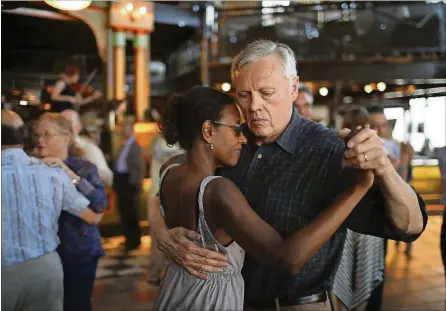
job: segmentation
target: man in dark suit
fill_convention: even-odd
[[[142,188],[142,183],[144,176],[144,162],[143,149],[138,143],[134,135],[134,123],[126,120],[123,125],[123,136],[125,139],[118,157],[115,163],[115,167],[114,188],[117,195],[122,227],[126,238],[125,245],[126,250],[130,251],[139,247],[141,238],[141,230],[139,224],[139,198]]]

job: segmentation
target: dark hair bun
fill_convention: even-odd
[[[174,94],[170,99],[168,103],[167,107],[164,112],[164,116],[160,128],[163,134],[168,145],[175,145],[178,141],[178,112],[180,103],[182,100],[182,95],[178,94]]]
[[[176,94],[171,97],[165,110],[160,125],[160,129],[165,138],[167,144],[172,145],[178,142],[183,149],[190,150],[195,142],[196,137],[201,134],[201,129],[204,122],[208,120],[217,121],[221,119],[222,111],[226,105],[236,104],[232,97],[226,94],[209,87],[199,86],[195,86],[182,95]]]

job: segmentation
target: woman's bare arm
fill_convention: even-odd
[[[354,186],[343,193],[315,219],[306,226],[284,240],[275,230],[255,213],[237,187],[227,179],[220,178],[210,182],[209,187],[212,192],[211,198],[212,210],[219,225],[249,254],[268,264],[283,267],[289,274],[295,274],[331,237],[342,224],[361,199],[367,192],[371,185],[363,183]]]
[[[61,93],[64,89],[66,85],[62,80],[58,80],[55,85],[53,90],[51,94],[51,100],[56,101],[62,101],[71,102],[73,101],[75,97],[73,96],[65,95],[61,95]]]
[[[102,92],[98,91],[95,91],[93,94],[88,97],[81,99],[79,104],[82,105],[86,105],[92,102],[93,102],[98,99],[102,96]]]

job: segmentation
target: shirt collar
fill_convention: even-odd
[[[296,145],[298,138],[300,130],[301,118],[302,118],[294,108],[293,109],[292,115],[289,123],[284,132],[276,139],[276,143],[282,148],[289,153],[293,155],[295,154]]]
[[[294,155],[296,150],[296,143],[297,143],[300,131],[300,126],[302,118],[296,110],[294,107],[291,118],[286,128],[274,142],[287,152]],[[246,122],[244,125],[244,133],[248,140],[248,144],[249,144],[253,147],[257,148],[258,147],[255,143],[255,138],[249,128]]]
[[[5,157],[28,157],[27,155],[22,148],[9,148],[1,151],[2,158]]]

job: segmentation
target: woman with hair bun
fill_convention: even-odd
[[[244,282],[241,273],[245,252],[289,274],[295,274],[337,230],[374,182],[373,172],[364,171],[358,172],[358,183],[342,194],[312,222],[291,236],[285,239],[253,211],[237,186],[227,179],[214,175],[218,168],[236,166],[243,146],[247,141],[244,132],[246,127],[241,124],[240,113],[234,100],[229,96],[211,88],[198,86],[191,89],[184,94],[174,96],[170,102],[160,126],[168,145],[177,143],[187,151],[183,164],[165,164],[161,169],[160,188],[159,193],[162,212],[169,228],[181,226],[191,230],[197,230],[201,237],[197,243],[204,248],[215,250],[227,256],[229,265],[220,272],[207,273],[207,281],[197,278],[175,263],[170,261],[155,304],[155,310],[243,310],[244,290]]]

